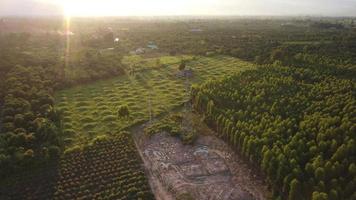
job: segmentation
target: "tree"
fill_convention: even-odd
[[[348,170],[351,175],[355,177],[356,177],[356,164],[355,163],[351,163],[353,164],[350,164]]]
[[[344,144],[342,144],[337,150],[334,154],[331,159],[334,161],[340,161],[344,158],[346,157],[347,153],[347,146]]]
[[[34,155],[34,151],[31,149],[29,149],[24,152],[24,157],[27,158],[32,158]]]
[[[329,195],[329,199],[332,200],[338,200],[339,199],[338,194],[338,192],[336,190],[332,189],[331,191],[330,189]]]
[[[282,60],[285,56],[285,52],[281,49],[274,49],[276,50],[272,51],[270,58],[272,62],[273,62],[277,60],[282,61]]]
[[[290,184],[290,189],[289,191],[288,200],[296,200],[300,199],[300,183],[297,179],[293,179]]]
[[[184,60],[182,60],[179,66],[179,70],[181,71],[185,69],[186,67],[186,61]]]
[[[118,118],[122,118],[127,117],[125,118],[129,117],[129,109],[127,105],[123,105],[119,107],[118,112]]]
[[[312,200],[328,200],[328,195],[326,193],[320,192],[315,191],[315,192],[312,193]]]
[[[315,176],[319,181],[323,181],[325,178],[325,170],[323,168],[319,167],[315,170]]]

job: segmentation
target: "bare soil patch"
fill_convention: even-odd
[[[149,137],[143,134],[144,125],[134,130],[135,140],[145,165],[151,186],[155,195],[158,200],[177,199],[181,196],[188,196],[192,199],[201,200],[218,200],[238,200],[266,199],[267,189],[260,177],[254,174],[247,164],[224,142],[220,139],[210,134],[200,134],[193,145],[184,145],[179,138],[170,136],[168,133],[162,132]]]

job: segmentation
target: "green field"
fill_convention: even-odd
[[[177,77],[178,68],[181,58],[189,61],[187,66],[193,70],[194,77],[188,82],[193,83],[199,83],[206,80],[218,78],[244,70],[252,68],[252,64],[235,58],[222,56],[214,57],[197,57],[193,58],[188,56],[180,57],[167,57],[155,58],[144,59],[136,56],[133,56],[124,58],[124,65],[130,65],[131,64],[141,68],[133,74],[121,76],[111,79],[75,87],[61,91],[56,94],[56,107],[62,112],[63,120],[63,129],[64,141],[67,147],[72,147],[75,145],[87,144],[91,142],[93,138],[102,135],[112,135],[118,133],[119,131],[132,125],[149,119],[150,113],[154,116],[161,114],[183,104],[188,99],[188,94],[186,91],[186,79]],[[130,112],[130,118],[118,118],[117,112],[118,106],[127,105]]]

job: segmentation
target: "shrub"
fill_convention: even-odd
[[[182,125],[183,116],[180,114],[174,114],[165,118],[146,127],[144,131],[146,135],[151,136],[157,133],[162,132],[168,132],[170,136],[175,137],[179,137],[184,144],[192,144],[195,140],[197,137],[197,133],[195,129],[187,130],[182,129],[181,123]]]
[[[119,107],[118,112],[118,118],[130,117],[129,116],[129,109],[127,105],[123,105]]]
[[[181,71],[185,69],[186,67],[186,61],[182,60],[179,66],[179,70]]]

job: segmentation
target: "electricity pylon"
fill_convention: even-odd
[[[188,75],[185,74],[185,79],[186,77],[185,84],[185,89],[187,101],[184,104],[183,116],[182,123],[182,130],[186,130],[187,132],[191,132],[192,130],[192,126],[190,116],[191,106],[189,98],[190,96],[190,90],[191,86],[190,81]]]

